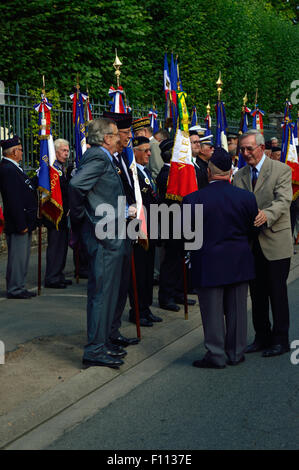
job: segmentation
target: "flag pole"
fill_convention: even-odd
[[[80,241],[78,241],[75,246],[74,248],[75,252],[75,270],[76,284],[79,284],[79,245]],[[79,79],[79,74],[77,71],[76,82],[77,96],[77,100],[79,100],[79,92],[80,88]]]
[[[136,274],[135,265],[134,252],[134,248],[132,251],[131,261],[132,271],[132,281],[134,298],[135,316],[136,326],[137,336],[140,340],[141,338],[140,323],[140,314],[139,309],[138,294],[137,287]]]
[[[41,276],[42,256],[42,223],[41,206],[41,202],[40,191],[38,191],[38,217],[39,221],[38,234],[38,295],[41,295]],[[42,93],[43,99],[46,95],[45,88],[45,77],[43,74],[42,79]],[[42,115],[42,120],[46,118]]]

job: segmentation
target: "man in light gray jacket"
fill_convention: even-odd
[[[290,261],[293,250],[290,217],[290,206],[292,198],[292,185],[291,168],[287,165],[278,161],[272,160],[264,154],[265,144],[264,137],[256,130],[251,130],[240,136],[240,149],[247,164],[235,174],[233,185],[254,192],[258,204],[259,212],[255,220],[255,226],[261,229],[253,244],[253,253],[255,257],[256,279],[250,283],[250,290],[252,302],[252,311],[253,323],[256,334],[254,342],[247,349],[247,353],[263,350],[263,357],[269,357],[279,355],[289,351],[289,312],[287,288],[287,278],[289,273]],[[269,317],[269,300],[271,304],[273,319],[272,329]]]

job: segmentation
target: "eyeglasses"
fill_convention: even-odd
[[[122,133],[128,135],[131,133],[131,130],[119,130],[119,133]]]
[[[134,149],[144,153],[147,152],[151,152],[150,148],[142,149],[135,148],[137,149]]]
[[[105,134],[108,135],[118,136],[119,135],[118,131],[117,133],[110,132],[110,133]]]
[[[255,147],[248,146],[240,147],[241,152],[244,153],[245,151],[246,150],[250,152],[252,152],[261,145],[258,145]]]
[[[198,140],[199,141],[191,141],[191,144],[198,144],[202,143]]]

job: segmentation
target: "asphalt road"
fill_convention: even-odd
[[[236,367],[227,366],[224,370],[206,370],[196,369],[191,366],[193,360],[201,357],[204,353],[204,347],[201,339],[199,346],[190,350],[187,344],[184,352],[167,366],[138,385],[126,394],[112,401],[105,407],[74,427],[50,445],[47,449],[92,450],[203,450],[292,450],[299,449],[299,345],[288,354],[272,358],[262,358],[260,353],[247,355],[244,363]],[[298,313],[299,279],[289,285],[289,294],[291,318],[290,341],[299,340],[299,317]],[[120,386],[119,381],[110,384],[111,396],[118,391],[113,389]],[[253,333],[251,328],[249,340],[253,340]],[[297,364],[291,364],[291,355],[294,360]]]

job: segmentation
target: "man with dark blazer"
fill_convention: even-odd
[[[73,284],[71,280],[65,278],[64,269],[66,263],[69,239],[69,232],[68,221],[69,213],[68,186],[71,175],[67,171],[66,165],[69,157],[69,143],[67,140],[59,138],[54,141],[54,145],[56,154],[56,160],[54,163],[54,167],[58,170],[63,206],[63,213],[57,229],[55,224],[44,216],[43,223],[47,228],[47,238],[48,242],[46,256],[45,285],[46,288],[56,288],[61,289]]]
[[[6,277],[7,289],[7,298],[12,299],[27,299],[37,295],[25,289],[25,282],[28,268],[32,231],[36,228],[37,220],[37,194],[34,186],[19,165],[22,159],[23,150],[19,136],[14,136],[13,138],[1,141],[1,145],[3,153],[3,157],[0,164],[0,189],[3,201],[6,237],[8,248],[8,256]]]
[[[164,254],[160,269],[159,292],[158,294],[159,304],[162,309],[178,312],[181,308],[176,304],[175,298],[180,296],[181,294],[179,287],[183,286],[182,265],[183,253],[183,244],[182,240],[173,239],[172,232],[170,232],[168,240],[163,240]],[[166,198],[167,186],[170,167],[170,164],[174,142],[172,139],[166,139],[160,143],[161,154],[164,164],[159,173],[156,180],[158,190],[159,204],[165,204],[169,206],[174,202]],[[170,221],[170,223],[170,229],[172,226]]]
[[[151,153],[149,139],[145,137],[141,136],[133,139],[133,145],[136,162],[140,190],[142,197],[142,201],[146,211],[147,220],[148,245],[146,248],[138,243],[134,245],[134,255],[137,285],[138,299],[140,319],[140,325],[146,327],[151,327],[156,322],[161,322],[163,319],[153,314],[150,309],[153,299],[153,281],[154,271],[155,245],[156,241],[150,239],[150,205],[158,203],[155,184],[151,174],[147,167]],[[136,323],[136,317],[133,287],[131,283],[129,294],[131,307],[129,317],[130,321]]]
[[[127,352],[114,348],[109,339],[117,302],[121,279],[119,268],[122,264],[124,252],[124,234],[117,232],[125,227],[125,208],[122,203],[125,198],[122,181],[112,160],[112,155],[116,152],[119,141],[119,133],[115,122],[106,118],[99,118],[92,121],[89,125],[89,133],[88,138],[90,147],[84,154],[78,166],[78,170],[71,180],[69,186],[69,197],[71,221],[73,230],[80,231],[88,253],[89,261],[89,270],[87,300],[87,330],[88,342],[84,349],[83,364],[87,366],[105,366],[116,368],[123,364],[122,358]],[[106,217],[108,210],[110,217]]]
[[[124,149],[128,146],[129,142],[132,137],[131,127],[132,123],[132,114],[108,112],[104,111],[103,117],[110,118],[116,123],[119,133],[119,142],[117,147],[117,151],[113,154],[112,158],[122,182],[126,198],[127,209],[135,203],[135,195],[133,175],[126,155]],[[139,338],[129,338],[124,336],[120,333],[121,319],[125,308],[128,295],[131,277],[131,259],[133,247],[133,241],[128,237],[124,240],[125,248],[121,270],[121,280],[116,309],[112,323],[110,337],[110,342],[115,345],[123,347],[138,344]]]
[[[231,157],[223,148],[216,148],[208,165],[209,185],[204,188],[189,195],[183,199],[183,212],[187,204],[191,204],[191,224],[192,230],[203,230],[203,244],[199,250],[191,251],[191,265],[193,286],[198,289],[199,301],[202,318],[207,352],[203,359],[194,361],[193,366],[201,368],[224,368],[226,364],[237,365],[244,361],[247,337],[247,303],[248,281],[254,278],[254,259],[249,246],[248,237],[252,231],[255,218],[258,212],[257,205],[254,195],[247,191],[236,188],[230,184],[231,168]],[[195,221],[195,209],[198,204],[202,205],[203,213],[202,225]]]
[[[255,259],[256,277],[250,284],[250,291],[252,302],[252,317],[256,335],[254,342],[246,348],[248,353],[264,350],[262,356],[267,357],[279,355],[289,351],[289,310],[287,288],[287,279],[290,267],[290,261],[293,251],[290,217],[290,206],[292,199],[292,185],[291,168],[287,165],[278,161],[272,160],[264,154],[265,146],[264,136],[256,130],[251,130],[240,136],[240,148],[247,165],[236,173],[233,184],[238,187],[246,189],[253,192],[257,201],[259,212],[254,225],[261,228],[253,243],[253,251]],[[270,300],[273,319],[272,330],[269,316],[269,302]]]
[[[193,132],[192,131],[190,135],[190,139],[193,158],[197,181],[198,189],[201,189],[208,185],[208,173],[207,171],[208,167],[208,163],[213,154],[214,148],[212,141],[212,135],[200,137]]]

